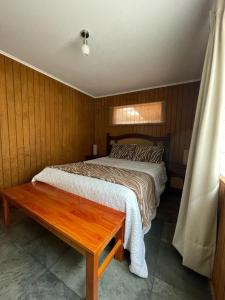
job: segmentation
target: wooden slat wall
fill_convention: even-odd
[[[106,153],[106,133],[108,132],[114,135],[118,135],[126,133],[142,133],[157,136],[163,136],[169,133],[171,133],[170,162],[175,163],[182,163],[183,151],[184,149],[189,148],[195,112],[199,88],[199,82],[174,86],[161,88],[145,91],[125,94],[97,99],[95,103],[95,141],[99,147],[99,153],[104,154]],[[120,105],[127,105],[155,101],[160,101],[162,100],[166,101],[166,125],[122,125],[112,126],[110,125],[109,114],[110,107]]]
[[[218,213],[219,211],[218,218],[218,231],[217,242],[215,258],[214,265],[212,280],[211,282],[213,291],[213,295],[215,300],[225,300],[225,178],[222,178],[220,184],[219,200]]]
[[[86,154],[90,154],[93,142],[94,134],[93,126],[94,122],[93,115],[94,103],[93,99],[65,85],[25,66],[0,54],[0,189],[29,181],[33,175],[48,165],[57,164],[81,160],[83,160]]]

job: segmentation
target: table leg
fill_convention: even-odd
[[[124,260],[124,250],[123,246],[124,238],[124,229],[125,225],[123,223],[123,225],[117,233],[115,237],[115,238],[117,242],[120,238],[122,242],[122,243],[120,247],[115,255],[115,260],[116,258],[119,262],[120,261]]]
[[[6,226],[8,226],[10,222],[10,211],[9,204],[6,198],[3,195],[3,224]]]
[[[86,300],[98,300],[98,256],[87,253],[86,256]]]

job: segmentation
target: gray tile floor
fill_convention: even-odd
[[[71,248],[30,219],[25,216],[17,210],[13,210],[12,217],[12,223],[9,229],[5,230],[1,225],[0,230],[0,300],[33,300],[84,299],[85,295],[85,262],[84,258]],[[142,300],[146,299],[151,300],[176,300],[211,299],[207,280],[186,268],[181,265],[181,257],[171,245],[175,224],[175,219],[173,214],[168,214],[167,208],[163,212],[163,206],[168,205],[168,201],[173,201],[169,198],[162,201],[162,209],[159,210],[158,216],[153,222],[150,232],[145,236],[146,248],[146,257],[149,269],[149,279],[142,279],[130,273],[128,269],[129,255],[123,263],[113,260],[104,274],[99,286],[99,298],[106,300],[119,299],[130,300],[135,299]]]

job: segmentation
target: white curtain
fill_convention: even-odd
[[[210,277],[212,272],[216,240],[217,210],[217,203],[220,169],[221,128],[224,110],[225,90],[225,21],[224,12],[225,0],[218,0],[210,16],[211,25],[200,89],[191,143],[184,186],[178,220],[174,237],[173,244],[183,257],[183,264],[188,267],[205,276]]]

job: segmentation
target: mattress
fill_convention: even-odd
[[[167,176],[166,171],[165,164],[166,163],[162,162],[160,164],[145,162],[134,161],[130,160],[120,159],[111,158],[107,156],[107,157],[98,158],[98,159],[89,160],[88,163],[95,163],[105,165],[112,166],[125,169],[139,171],[146,173],[150,175],[154,178],[156,191],[156,196],[158,204],[159,205],[160,200],[160,196],[163,192],[165,188],[165,185],[167,181]]]

